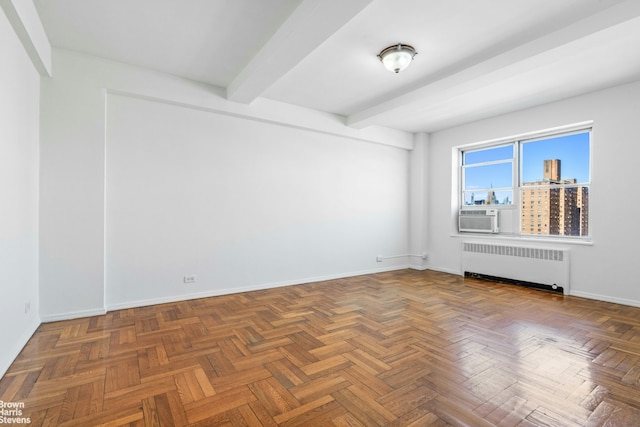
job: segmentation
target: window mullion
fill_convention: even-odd
[[[496,140],[494,144],[472,144],[468,151],[460,147],[459,176],[461,180],[459,190],[460,206],[482,205],[503,206],[508,204],[514,207],[511,215],[518,215],[509,222],[515,227],[506,231],[518,236],[529,236],[536,235],[552,237],[562,236],[571,237],[589,237],[589,204],[591,176],[591,128],[582,124],[522,135],[507,143],[504,139]],[[510,187],[506,187],[509,172],[511,174]],[[506,146],[511,148],[511,159],[508,153]],[[500,215],[507,215],[506,210]]]

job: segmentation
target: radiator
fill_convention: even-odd
[[[488,276],[536,285],[541,285],[550,289],[562,291],[565,295],[569,294],[570,282],[570,254],[568,249],[563,249],[532,247],[475,242],[468,241],[462,243],[462,271],[466,274]]]

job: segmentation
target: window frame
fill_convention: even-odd
[[[474,205],[464,205],[465,193],[474,192],[482,192],[487,193],[490,191],[511,191],[512,198],[510,204],[501,204],[481,205],[484,206],[498,207],[514,206],[514,199],[515,195],[514,191],[516,176],[515,178],[516,169],[515,165],[517,160],[516,147],[513,143],[503,143],[492,145],[475,148],[468,150],[460,150],[460,177],[459,208],[467,208],[474,207]],[[466,170],[478,167],[497,165],[511,163],[511,180],[512,182],[510,187],[495,187],[483,188],[472,191],[464,188],[466,180]],[[468,165],[464,165],[464,157],[465,153],[482,151],[495,148],[505,147],[512,146],[512,157],[509,159],[495,160],[476,163]]]
[[[591,241],[592,235],[591,216],[592,184],[593,148],[593,122],[589,121],[566,126],[523,134],[456,147],[457,153],[457,174],[458,178],[457,195],[457,210],[464,209],[497,209],[500,215],[513,215],[511,222],[513,230],[505,231],[501,230],[498,236],[510,235],[519,238],[528,238],[552,240],[582,240]],[[587,208],[587,235],[538,234],[523,232],[522,227],[523,204],[522,191],[525,187],[523,181],[523,145],[528,143],[581,133],[589,133],[588,181],[584,182],[554,184],[553,188],[563,189],[574,187],[586,187],[588,196]],[[479,151],[508,145],[512,146],[513,159],[485,162],[491,164],[508,162],[512,161],[512,186],[507,188],[492,188],[493,191],[511,191],[512,199],[510,204],[470,205],[465,205],[465,194],[471,192],[465,188],[465,168],[477,166],[464,165],[464,153]],[[534,188],[543,188],[545,185],[535,185]],[[552,187],[550,184],[545,187]],[[545,227],[544,221],[542,227]]]

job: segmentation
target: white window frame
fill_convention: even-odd
[[[457,177],[458,181],[456,197],[457,201],[456,212],[462,208],[467,209],[497,209],[501,215],[512,215],[511,221],[513,229],[505,232],[501,231],[498,236],[510,235],[519,238],[529,238],[549,240],[581,240],[590,241],[593,234],[591,216],[593,149],[593,121],[587,121],[565,126],[521,134],[508,137],[460,146],[454,148],[457,152]],[[588,235],[584,236],[549,235],[540,235],[523,233],[521,220],[522,210],[521,190],[523,187],[522,182],[522,145],[530,142],[584,132],[589,132],[589,173],[588,182],[572,184],[558,184],[563,188],[574,186],[580,186],[587,187],[589,196],[588,213]],[[463,158],[463,153],[489,149],[512,144],[513,152],[512,187],[508,188],[493,188],[494,191],[507,190],[511,191],[513,196],[510,205],[498,204],[477,206],[464,204],[464,188],[465,180]],[[502,160],[485,163],[487,164],[508,162],[512,160]]]
[[[507,205],[501,204],[483,205],[485,210],[488,205],[492,208],[497,207],[506,207],[513,206],[515,194],[514,190],[516,182],[515,174],[517,170],[516,166],[517,157],[516,151],[518,146],[511,143],[503,143],[501,144],[491,145],[483,147],[470,149],[460,149],[460,180],[459,203],[459,207],[470,208],[474,205],[464,205],[464,193],[470,192],[470,190],[465,190],[464,187],[466,170],[478,167],[502,164],[511,163],[512,167],[512,183],[510,187],[505,187],[487,188],[479,189],[473,192],[487,193],[490,191],[512,191],[512,197],[511,204]],[[507,146],[512,146],[512,158],[507,159],[483,162],[470,165],[463,165],[464,152],[473,152],[502,147],[506,147]]]

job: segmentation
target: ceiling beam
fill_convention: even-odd
[[[345,24],[350,21],[373,0],[352,0],[339,2],[320,0],[302,0],[300,4],[292,13],[269,40],[236,77],[227,88],[227,100],[248,104],[260,96],[266,90]]]
[[[10,23],[37,71],[42,76],[51,77],[51,47],[35,7],[32,1],[10,0],[0,0],[0,6],[4,11],[7,18]]]
[[[449,99],[462,96],[469,91],[495,84],[514,75],[514,73],[525,72],[532,66],[532,58],[545,55],[547,59],[553,59],[555,52],[562,52],[562,48],[587,37],[620,25],[640,17],[640,2],[636,0],[628,0],[555,31],[516,47],[443,78],[429,82],[391,99],[350,115],[346,119],[347,125],[360,129],[394,117],[412,116],[418,110],[424,111],[429,109],[428,105],[438,105]]]

